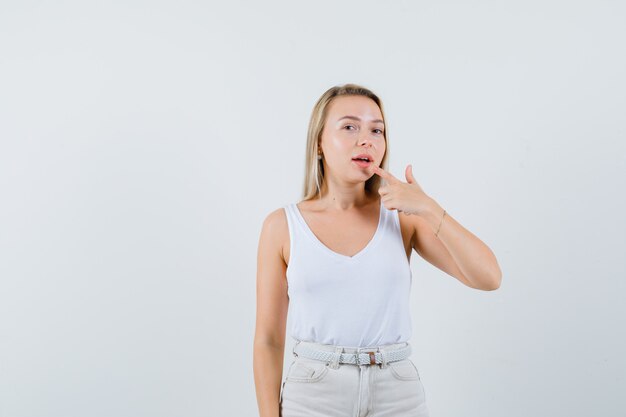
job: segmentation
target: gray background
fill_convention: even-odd
[[[494,250],[504,274],[501,288],[493,293],[470,289],[413,254],[413,360],[419,368],[432,417],[623,416],[626,408],[625,277],[626,57],[626,7],[622,1],[544,1],[330,2],[68,2],[0,1],[0,417],[168,416],[257,416],[252,367],[257,243],[263,220],[270,212],[301,198],[307,123],[313,104],[328,87],[349,82],[361,83],[381,95],[388,115],[391,174],[401,178],[408,163],[425,192]],[[285,362],[290,360],[292,340],[288,338]]]

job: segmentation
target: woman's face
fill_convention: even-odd
[[[327,117],[321,140],[321,149],[325,163],[325,172],[348,181],[363,182],[367,180],[374,174],[372,170],[373,163],[379,166],[385,153],[386,145],[382,115],[378,106],[372,99],[362,96],[353,95],[336,97],[327,107]],[[365,166],[361,165],[352,159],[360,154],[368,154],[373,161]]]

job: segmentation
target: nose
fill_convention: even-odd
[[[371,146],[371,139],[369,137],[365,136],[365,137],[360,138],[359,143],[360,145],[369,144],[370,148]]]

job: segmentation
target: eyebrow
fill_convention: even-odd
[[[344,119],[351,119],[355,120],[360,121],[361,119],[355,116],[347,115],[337,120],[340,121]],[[374,119],[376,120],[372,120],[372,123],[382,123],[384,124],[383,120],[379,119]]]

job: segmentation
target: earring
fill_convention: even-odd
[[[317,159],[320,160],[322,159],[322,155],[320,154],[318,154]]]

